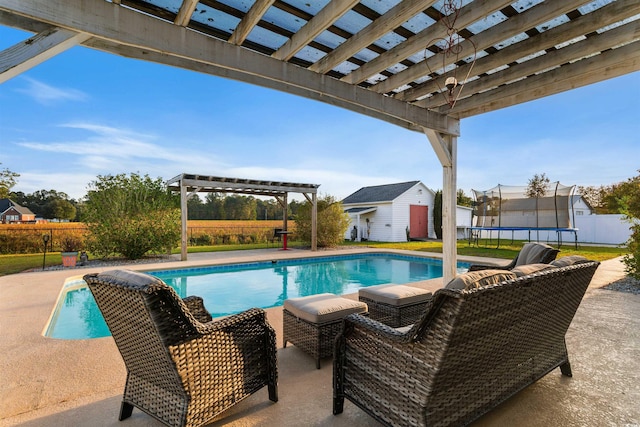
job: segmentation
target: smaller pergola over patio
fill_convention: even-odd
[[[283,209],[283,231],[287,232],[287,217],[288,193],[293,192],[302,194],[312,206],[312,224],[311,251],[317,250],[317,189],[320,184],[311,184],[256,180],[237,178],[232,178],[187,174],[183,173],[167,181],[167,187],[172,192],[180,194],[181,206],[181,260],[187,261],[187,221],[188,217],[187,204],[188,199],[199,192],[232,193],[248,194],[256,196],[267,196],[274,197]]]

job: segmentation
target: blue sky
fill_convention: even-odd
[[[320,184],[319,192],[341,199],[364,186],[419,180],[434,190],[442,188],[442,170],[426,136],[340,108],[248,84],[77,47],[67,51],[0,85],[0,167],[21,174],[13,190],[31,193],[40,189],[63,191],[76,200],[86,193],[87,185],[99,175],[136,172],[166,179],[185,173],[280,181]],[[471,189],[486,190],[498,184],[525,185],[534,175],[544,173],[552,180],[567,185],[600,186],[625,181],[640,170],[640,73],[631,74],[550,97],[462,120],[458,149],[458,187],[470,195]],[[0,26],[0,50],[26,39],[30,34]]]

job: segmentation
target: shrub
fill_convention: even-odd
[[[80,239],[73,236],[67,236],[62,238],[61,243],[60,242],[62,252],[75,252],[79,251],[82,247],[82,242]]]
[[[625,270],[628,274],[630,276],[636,279],[640,280],[640,224],[631,225],[632,234],[627,243],[629,253],[623,256],[623,262],[625,265]]]
[[[344,211],[341,202],[336,201],[334,197],[328,195],[323,197],[319,197],[317,201],[317,247],[334,247],[339,245],[344,239],[344,235],[349,226],[349,217]],[[312,207],[309,202],[300,206],[296,218],[296,234],[299,239],[307,243],[311,243],[312,232],[311,213]]]
[[[180,211],[178,207],[178,199],[168,193],[161,178],[153,180],[147,175],[143,177],[137,174],[98,176],[97,180],[90,183],[85,205],[84,218],[90,233],[87,245],[92,252],[103,257],[119,254],[129,259],[139,259],[149,252],[161,253],[177,245],[180,240]]]
[[[631,228],[632,233],[627,243],[629,253],[623,257],[623,262],[626,266],[625,270],[629,276],[640,280],[640,174],[635,177],[633,177],[624,182],[617,185],[615,200],[628,222],[631,223]]]

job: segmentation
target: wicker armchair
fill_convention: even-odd
[[[395,329],[366,317],[351,314],[345,318],[342,332],[336,339],[334,366],[334,414],[342,413],[345,397],[383,424],[391,426],[439,426],[466,425],[559,366],[563,375],[572,376],[564,336],[599,263],[590,262],[559,268],[553,268],[496,284],[470,290],[441,289],[434,294],[433,304],[429,306],[419,321],[411,327]]]
[[[545,244],[536,242],[530,242],[525,244],[517,256],[509,264],[504,266],[488,265],[471,265],[468,271],[476,271],[490,269],[496,269],[511,270],[517,266],[529,264],[543,263],[548,264],[554,260],[559,252],[559,250]]]
[[[266,321],[264,310],[254,308],[239,314],[213,321],[199,297],[180,298],[175,291],[161,280],[146,274],[123,270],[115,270],[97,274],[89,274],[84,277],[105,319],[126,366],[127,376],[119,420],[130,417],[134,406],[170,426],[199,426],[211,421],[217,415],[266,385],[270,400],[277,402],[277,372],[275,332]]]

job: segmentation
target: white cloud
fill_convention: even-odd
[[[115,171],[134,171],[143,170],[145,166],[161,171],[168,165],[177,165],[184,166],[202,163],[209,165],[213,163],[218,163],[215,156],[209,153],[205,156],[200,152],[192,152],[182,147],[173,147],[165,148],[159,143],[154,142],[159,138],[154,135],[140,133],[125,129],[90,123],[71,123],[60,126],[64,128],[88,132],[89,135],[77,140],[71,140],[68,136],[66,141],[48,142],[22,142],[16,143],[22,147],[45,152],[70,154],[76,156],[75,163],[89,170],[119,173]]]
[[[89,98],[87,94],[79,90],[68,88],[57,88],[44,83],[29,77],[21,77],[27,81],[27,87],[24,89],[18,89],[18,91],[27,95],[35,99],[39,103],[45,105],[50,105],[58,101],[83,101]]]

